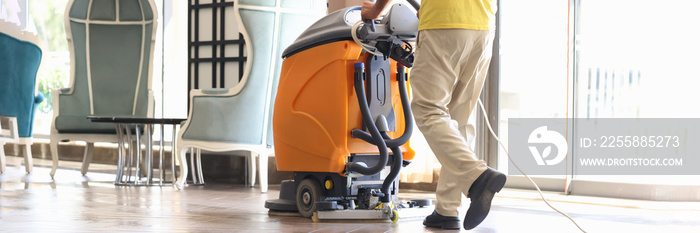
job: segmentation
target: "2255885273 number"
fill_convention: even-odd
[[[601,136],[600,138],[601,142],[600,147],[613,148],[618,147],[635,148],[639,147],[648,148],[656,147],[657,148],[665,148],[672,147],[676,148],[680,146],[680,138],[677,136]]]

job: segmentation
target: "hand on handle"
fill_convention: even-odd
[[[365,1],[362,6],[361,13],[361,14],[363,21],[370,20],[372,20],[378,18],[383,11],[390,2],[392,0],[377,0],[377,2],[376,3],[372,1]]]

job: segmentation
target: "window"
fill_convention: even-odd
[[[700,109],[693,106],[692,101],[700,97],[697,88],[700,81],[700,74],[694,69],[700,60],[695,54],[700,53],[700,31],[694,29],[700,17],[696,12],[700,9],[700,2],[689,0],[658,1],[644,0],[572,0],[568,1],[548,0],[523,1],[511,0],[500,0],[499,5],[499,89],[499,136],[506,142],[508,137],[508,120],[512,118],[700,118]],[[656,176],[649,175],[623,176],[583,175],[575,173],[575,165],[570,164],[564,176],[547,177],[554,182],[543,182],[548,189],[563,191],[568,190],[574,194],[595,195],[663,200],[696,200],[700,189],[698,175]],[[499,164],[509,164],[503,151],[498,154]],[[576,130],[576,125],[568,125],[567,130]],[[569,161],[576,158],[575,152],[569,155]],[[521,187],[531,187],[524,179]],[[507,166],[499,166],[499,170],[506,170]]]
[[[508,118],[567,118],[568,110],[567,54],[567,2],[559,0],[536,0],[530,1],[508,0],[501,0],[498,11],[499,17],[499,39],[500,80],[499,101],[500,105],[499,114],[499,136],[507,146],[508,132]],[[499,154],[499,170],[507,172],[508,160],[503,150]]]
[[[43,59],[37,79],[38,91],[42,93],[46,98],[39,106],[35,118],[34,131],[35,137],[45,137],[49,135],[53,116],[53,108],[52,103],[53,95],[52,90],[58,88],[62,88],[68,85],[70,78],[70,57],[66,37],[64,23],[64,13],[68,0],[57,0],[53,1],[28,1],[30,19],[25,28],[35,28],[36,32],[40,37],[43,42]]]
[[[588,118],[700,118],[700,109],[685,102],[700,98],[697,88],[700,84],[700,75],[695,68],[700,62],[700,57],[696,56],[700,51],[700,31],[695,29],[700,18],[697,12],[700,8],[700,2],[691,0],[680,0],[664,1],[662,5],[657,1],[607,0],[582,0],[580,4],[580,13],[577,18],[578,29],[576,37],[577,99],[576,103],[577,117]],[[699,185],[698,176],[575,176],[581,180],[600,180],[630,183],[692,185]]]
[[[27,12],[28,6],[28,0],[0,0],[0,20],[3,20],[20,25],[22,29],[26,29],[27,26],[30,21],[28,11]]]

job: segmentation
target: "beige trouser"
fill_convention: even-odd
[[[477,158],[471,145],[475,137],[475,126],[467,121],[475,107],[486,77],[492,53],[493,32],[461,29],[434,29],[420,31],[417,46],[414,66],[411,71],[410,81],[413,94],[411,106],[418,126],[442,166],[436,192],[437,201],[436,210],[439,214],[446,216],[459,216],[457,208],[461,205],[461,194],[467,195],[471,185],[487,168],[485,162]]]

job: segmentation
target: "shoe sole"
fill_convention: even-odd
[[[496,193],[501,191],[504,186],[506,181],[506,175],[501,173],[497,173],[499,174],[495,174],[495,176],[490,177],[490,179],[487,184],[487,189]]]
[[[485,207],[488,209],[483,216],[478,216],[475,222],[470,222],[468,216],[465,216],[464,227],[466,230],[470,230],[477,226],[485,219],[489,212],[492,200],[495,194],[500,191],[504,187],[506,180],[506,175],[502,173],[494,173],[488,178],[486,186],[487,192],[486,189],[483,195],[489,195],[491,196],[487,197],[488,207]],[[487,194],[488,191],[494,192],[493,193]]]
[[[441,223],[427,224],[424,222],[424,226],[434,228],[439,228],[449,230],[460,230],[462,226],[461,226],[460,222],[445,222]]]

